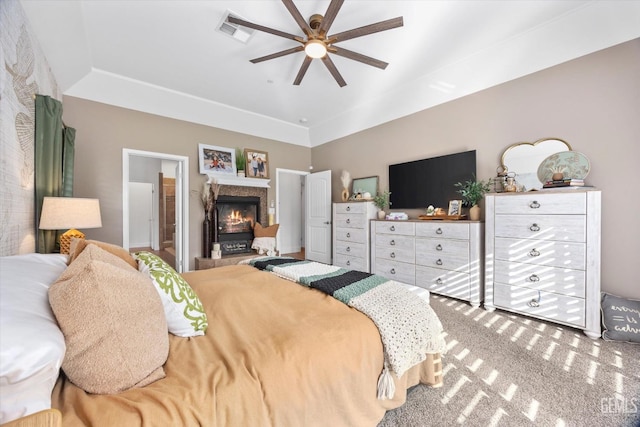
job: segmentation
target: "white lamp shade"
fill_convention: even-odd
[[[96,228],[102,227],[101,217],[99,203],[98,199],[63,197],[44,197],[40,219],[39,228],[45,230],[81,229]]]

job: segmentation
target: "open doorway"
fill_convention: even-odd
[[[123,247],[131,251],[140,250],[148,250],[154,252],[181,273],[189,268],[184,264],[188,258],[188,197],[188,179],[182,171],[188,170],[188,157],[124,149],[123,154]]]
[[[276,244],[280,254],[304,259],[305,225],[305,178],[309,172],[283,169],[276,168],[276,182],[277,182],[275,207],[276,207],[276,223],[280,224]]]

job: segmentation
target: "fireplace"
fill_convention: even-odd
[[[260,197],[244,196],[232,196],[222,195],[217,198],[218,220],[218,240],[221,247],[222,255],[242,253],[247,253],[251,252],[251,246],[253,238],[253,227],[256,222],[259,222],[260,214]]]

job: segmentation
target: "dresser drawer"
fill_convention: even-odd
[[[335,239],[341,241],[349,242],[366,243],[367,239],[366,230],[364,229],[337,228],[336,228],[335,231]]]
[[[360,214],[335,214],[335,226],[341,228],[365,228],[368,224],[368,219],[364,215]]]
[[[495,264],[494,281],[501,284],[517,286],[583,298],[586,296],[585,286],[586,280],[585,271],[520,263],[512,263],[501,260],[496,260]]]
[[[411,285],[415,284],[415,265],[384,259],[376,258],[375,265],[375,270],[373,273],[387,278],[393,280]]]
[[[496,215],[495,235],[499,237],[538,239],[557,241],[586,242],[586,215]]]
[[[334,258],[333,265],[344,268],[354,270],[362,271],[367,272],[368,270],[366,260],[363,258],[355,257],[341,254],[340,256]]]
[[[406,235],[411,236],[415,236],[415,224],[410,222],[390,221],[375,221],[375,230],[376,234]]]
[[[469,272],[469,242],[460,240],[432,239],[416,239],[416,264],[436,268]]]
[[[415,245],[415,238],[411,236],[401,236],[378,234],[375,237],[375,243],[376,247],[386,248],[391,249],[404,249],[414,251]]]
[[[340,241],[336,241],[336,245],[335,250],[337,254],[350,255],[354,257],[364,258],[365,256],[369,256],[366,249],[366,245],[361,243],[348,242]]]
[[[337,203],[333,206],[335,206],[335,212],[339,214],[347,214],[354,213],[361,214],[366,212],[366,208],[367,204],[363,202],[355,202],[353,203]]]
[[[501,214],[586,214],[587,208],[586,204],[587,196],[585,192],[578,192],[574,193],[568,192],[559,196],[557,193],[543,194],[539,192],[533,192],[524,194],[497,196],[495,198],[495,213]]]
[[[539,291],[531,289],[499,284],[494,284],[493,295],[495,306],[555,321],[571,324],[580,327],[585,327],[585,300],[580,298],[556,294],[551,292]]]
[[[438,237],[450,239],[459,239],[468,240],[470,235],[469,228],[469,224],[465,223],[451,223],[434,220],[429,222],[419,223],[415,224],[415,235],[422,237]]]
[[[415,252],[413,247],[404,247],[382,246],[378,245],[376,240],[375,254],[376,258],[391,260],[395,260],[407,263],[415,263]]]
[[[421,287],[433,292],[446,295],[457,298],[469,300],[470,296],[470,281],[469,274],[460,272],[447,271],[439,269],[419,266],[416,266],[416,286]]]
[[[586,245],[582,243],[546,241],[523,239],[495,238],[495,259],[513,262],[520,262],[524,263],[581,270],[585,270],[586,264]]]

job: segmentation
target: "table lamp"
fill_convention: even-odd
[[[60,236],[60,253],[67,254],[70,252],[70,244],[73,237],[82,239],[86,238],[84,234],[76,229],[98,228],[102,226],[99,203],[99,199],[63,197],[44,197],[40,219],[39,228],[45,230],[58,230],[69,229]]]

